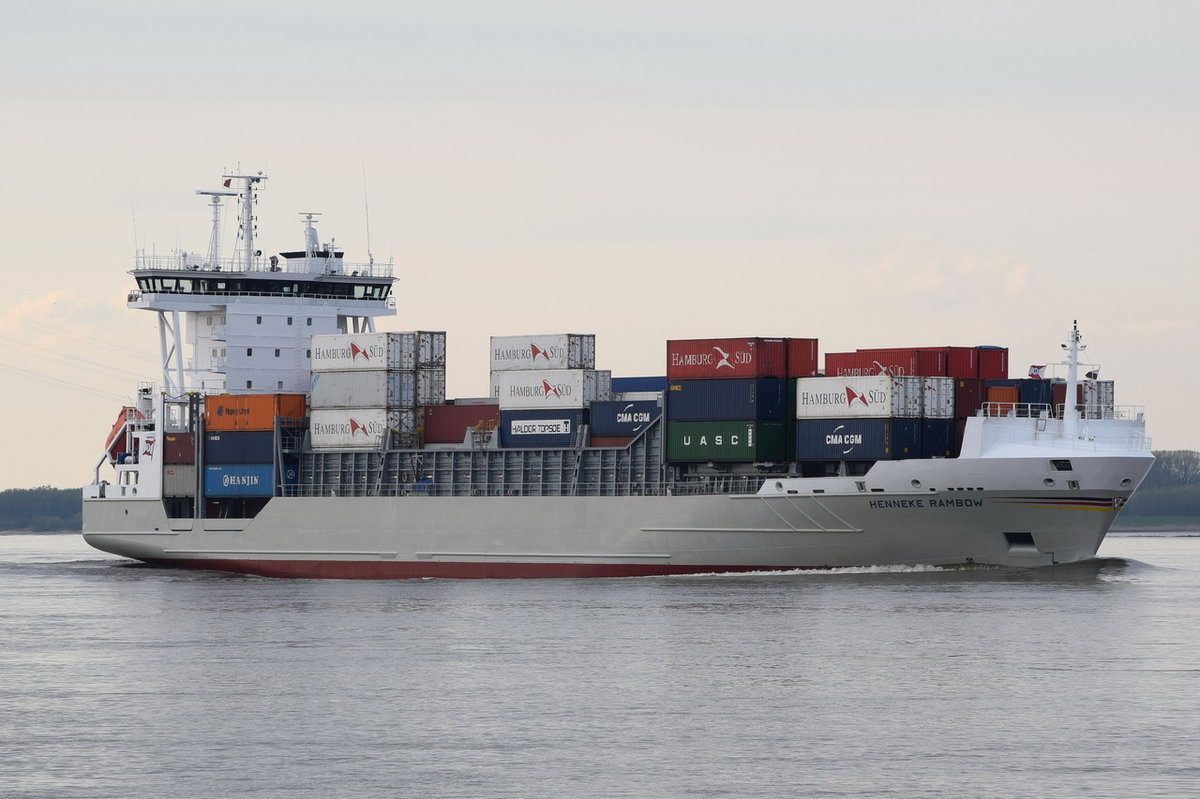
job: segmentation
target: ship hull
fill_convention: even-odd
[[[902,474],[878,476],[882,489],[837,494],[838,484],[857,487],[853,478],[780,481],[756,494],[618,497],[275,497],[254,519],[167,519],[161,502],[147,499],[85,501],[85,539],[98,549],[149,562],[279,577],[360,578],[460,578],[609,577],[830,568],[857,566],[982,564],[1029,567],[1091,559],[1131,490],[1111,489],[1132,474],[1134,487],[1150,464],[1150,458],[1105,458],[1078,465],[1076,475],[1097,488],[1069,491],[1037,485],[1022,460],[908,462]],[[960,487],[914,490],[911,483],[959,477]],[[1011,489],[986,489],[1008,474]],[[912,474],[906,491],[898,482]]]

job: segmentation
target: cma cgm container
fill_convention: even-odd
[[[795,448],[797,460],[890,460],[919,457],[920,452],[920,419],[876,419],[844,418],[840,419],[804,419],[797,422]]]
[[[661,407],[657,401],[643,400],[639,401],[605,401],[593,403],[590,408],[590,432],[593,437],[624,437],[635,436],[645,430],[653,420],[658,418],[661,413]]]
[[[424,439],[426,443],[462,443],[470,429],[492,429],[497,425],[499,418],[499,404],[429,405],[423,408],[423,417]]]
[[[222,497],[269,497],[274,495],[274,464],[238,464],[234,465],[216,464],[206,465],[204,471],[204,491],[206,496],[215,498]]]
[[[444,367],[446,362],[446,335],[444,331],[413,331],[346,334],[316,335],[311,338],[311,369],[315,372],[362,370],[410,370],[429,367]]]
[[[304,394],[217,394],[204,397],[204,420],[206,429],[210,431],[253,430],[274,430],[276,417],[291,419],[302,419],[306,414],[306,399]]]
[[[584,411],[580,409],[546,409],[542,410],[501,410],[499,428],[501,446],[507,448],[568,448],[574,446],[584,421]]]
[[[838,376],[845,377],[882,375],[903,376],[946,376],[946,354],[940,350],[926,350],[910,348],[886,349],[860,349],[851,353],[825,353],[825,375],[832,377]]]
[[[493,336],[490,340],[490,367],[491,371],[557,369],[580,369],[589,370],[595,368],[595,334],[571,334],[565,333],[516,336]]]
[[[922,378],[875,376],[871,377],[829,377],[800,379],[796,381],[796,419],[821,418],[885,418],[889,417],[916,418],[922,416]]]
[[[667,342],[667,379],[672,380],[688,379],[786,378],[788,369],[788,342],[783,339],[751,338],[724,338],[717,339],[675,340]]]
[[[788,447],[785,438],[785,424],[781,422],[737,421],[681,421],[667,423],[667,460],[674,462],[746,462],[781,461],[786,459]]]
[[[275,458],[275,440],[273,431],[229,431],[206,433],[204,437],[204,463],[232,464],[274,463]]]
[[[787,399],[786,394],[787,381],[775,378],[751,379],[729,380],[674,380],[669,382],[665,396],[667,419],[675,421],[758,420],[782,420],[786,418]]]
[[[310,418],[310,442],[314,449],[340,448],[349,449],[377,449],[391,446],[401,436],[412,436],[416,430],[416,409],[361,408],[357,409],[313,409]]]
[[[492,371],[493,394],[502,410],[513,410],[549,408],[561,408],[582,409],[592,402],[609,398],[609,394],[603,391],[603,385],[611,385],[611,377],[606,381],[602,375],[594,370],[538,370],[534,371]]]
[[[442,366],[416,370],[358,371],[334,372],[313,372],[311,384],[311,405],[314,409],[325,408],[391,407],[400,408],[413,408],[425,405],[435,405],[444,402],[445,388],[445,370]]]

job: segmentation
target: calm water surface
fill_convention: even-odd
[[[1200,537],[1110,537],[1093,563],[1038,571],[849,570],[826,573],[575,581],[284,581],[148,568],[95,552],[77,536],[6,536],[0,544],[0,797],[432,796],[479,797],[889,796],[902,797],[1190,797],[1200,796]]]

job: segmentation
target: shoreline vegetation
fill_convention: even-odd
[[[1200,452],[1191,450],[1163,450],[1154,452],[1157,460],[1146,479],[1130,501],[1126,503],[1111,532],[1200,532]],[[81,531],[82,498],[80,489],[40,486],[33,488],[0,490],[0,533],[56,533]]]

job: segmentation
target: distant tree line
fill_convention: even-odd
[[[27,530],[38,532],[81,530],[82,493],[78,488],[59,489],[48,486],[41,486],[30,489],[9,489],[0,491],[0,531]]]
[[[1144,482],[1122,511],[1122,517],[1133,516],[1183,516],[1200,517],[1200,452],[1189,450],[1162,450],[1154,452],[1157,460]]]
[[[1154,453],[1157,460],[1143,484],[1121,513],[1123,519],[1144,516],[1200,517],[1200,452],[1189,450],[1161,450]],[[26,530],[38,532],[80,530],[82,501],[79,489],[62,489],[43,486],[30,489],[9,489],[0,491],[0,531]]]

